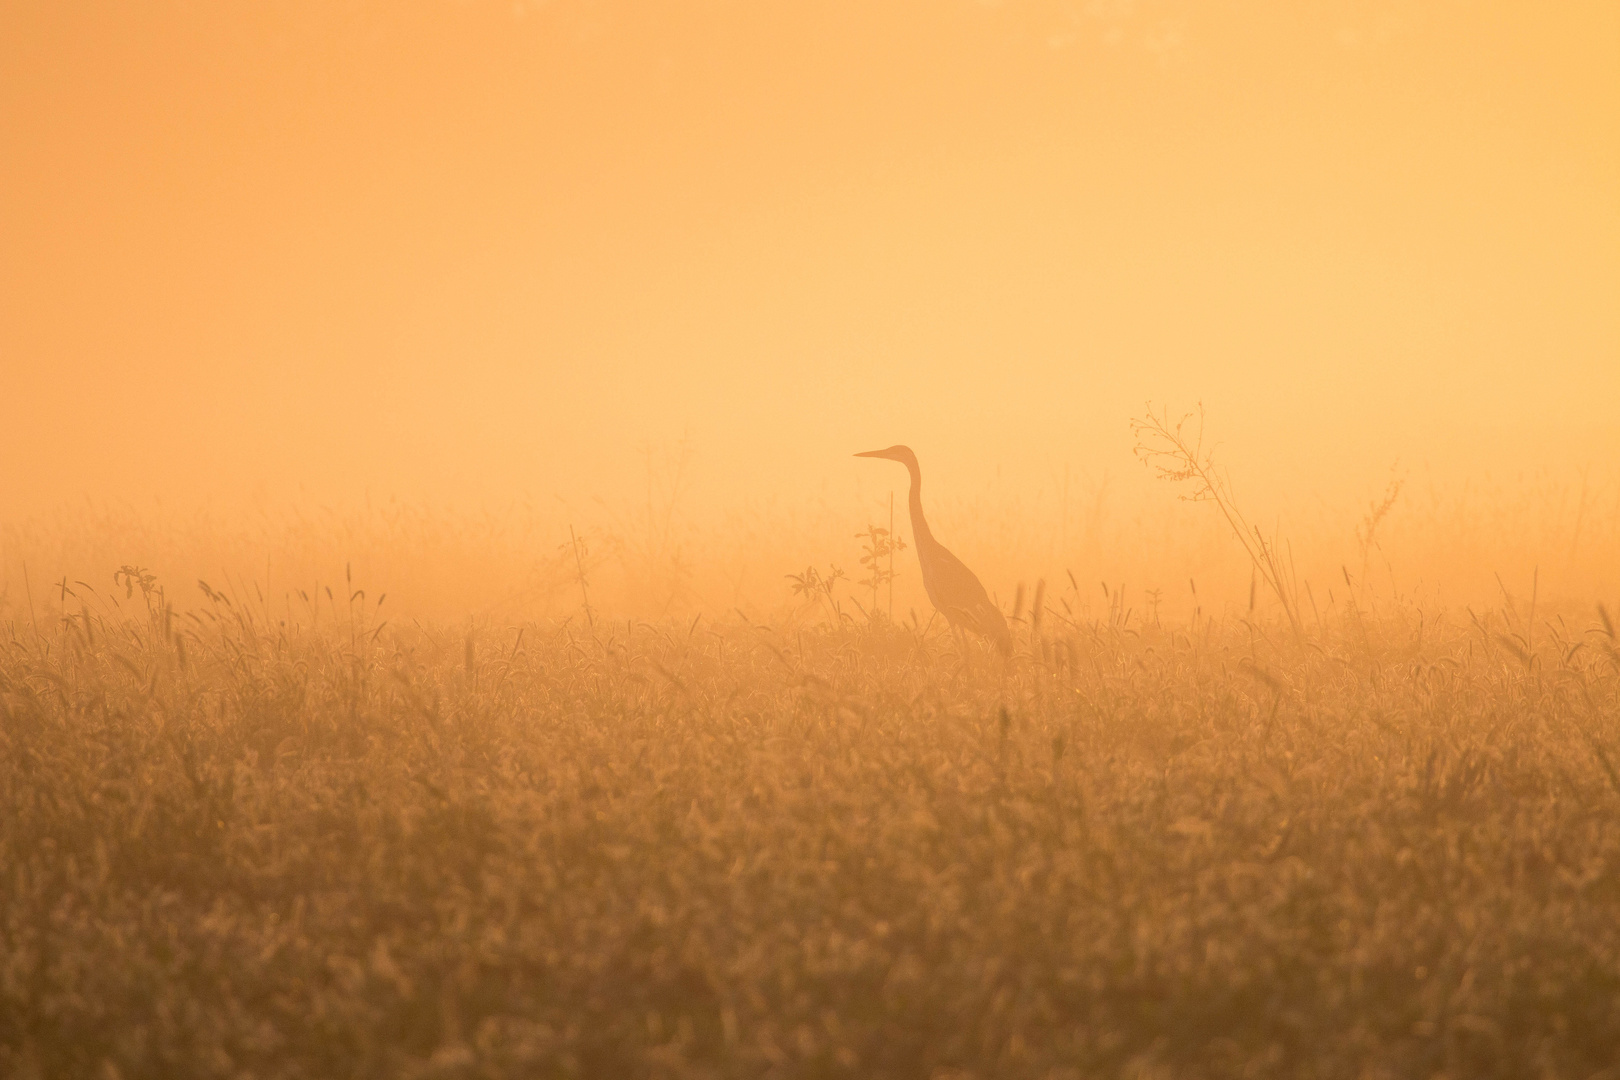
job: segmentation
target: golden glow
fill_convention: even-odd
[[[354,507],[396,499],[459,514],[520,504],[550,550],[571,521],[623,540],[649,500],[647,472],[686,439],[692,454],[679,497],[694,537],[683,558],[725,583],[756,532],[752,583],[708,587],[705,602],[773,598],[785,569],[853,558],[849,534],[875,516],[901,478],[855,467],[853,451],[905,441],[920,453],[937,526],[1004,599],[1017,576],[1061,573],[1179,583],[1204,541],[1163,537],[1205,525],[1132,462],[1127,421],[1149,399],[1183,409],[1201,400],[1252,516],[1317,539],[1327,567],[1394,469],[1408,479],[1406,536],[1438,574],[1462,544],[1479,573],[1556,565],[1601,588],[1620,526],[1620,10],[1612,3],[1191,4],[1174,2],[786,4],[571,2],[250,3],[8,4],[0,61],[0,514],[15,523],[79,502],[131,504],[130,521],[205,503],[236,528],[243,508]],[[12,576],[30,527],[16,526],[3,570]],[[121,529],[105,551],[139,546],[138,530]],[[1107,524],[1083,540],[1086,504]]]

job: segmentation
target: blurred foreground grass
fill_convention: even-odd
[[[1620,1063],[1620,671],[1612,633],[1405,612],[1341,613],[1303,639],[1236,620],[1141,628],[1098,622],[1028,631],[1012,668],[939,635],[883,625],[783,632],[741,623],[392,629],[269,625],[221,597],[195,615],[77,616],[40,631],[14,620],[0,649],[0,1074],[17,1077],[780,1076],[922,1077],[1277,1076],[1613,1076]]]

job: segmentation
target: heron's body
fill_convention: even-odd
[[[920,470],[915,454],[906,446],[897,445],[884,450],[861,453],[855,456],[878,457],[901,462],[908,468],[910,480],[909,505],[914,545],[920,565],[924,586],[931,603],[953,626],[992,639],[1003,654],[1011,654],[1012,640],[1005,618],[992,602],[980,581],[961,561],[934,538],[924,516],[920,494]]]

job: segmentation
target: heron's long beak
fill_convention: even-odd
[[[876,450],[865,452],[859,452],[853,455],[859,457],[871,457],[886,458],[889,456],[886,450]]]

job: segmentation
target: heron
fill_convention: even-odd
[[[931,603],[955,629],[969,631],[992,640],[1005,657],[1012,653],[1012,638],[1004,616],[991,601],[983,585],[971,570],[934,538],[924,516],[920,495],[920,468],[915,453],[906,445],[897,445],[884,449],[859,453],[853,456],[879,458],[896,461],[906,466],[910,479],[909,506],[914,546],[919,562],[925,590]]]

